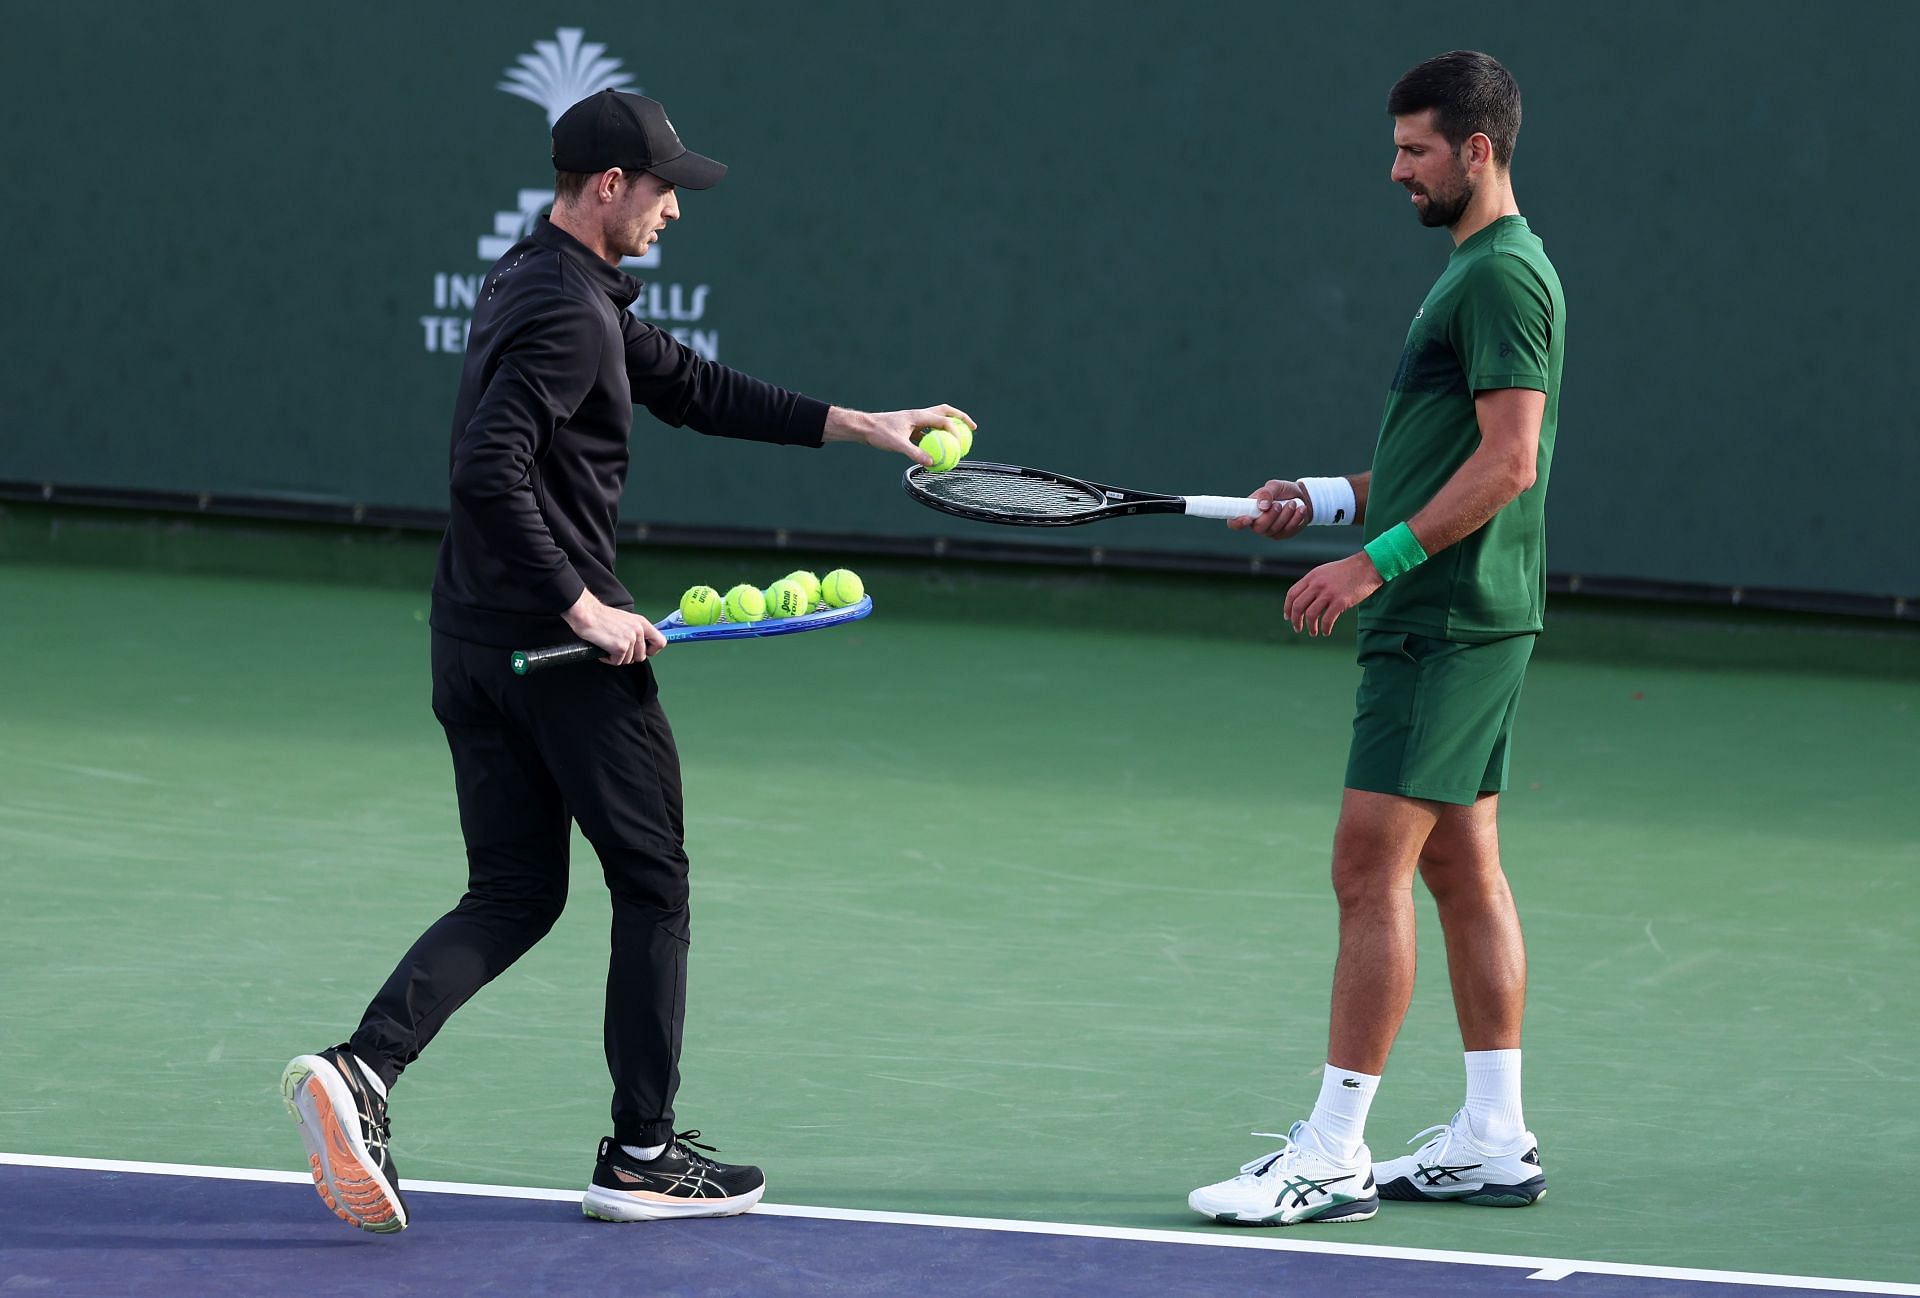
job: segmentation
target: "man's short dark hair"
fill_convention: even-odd
[[[598,178],[601,173],[589,173],[559,171],[555,172],[555,203],[571,203],[584,194],[590,183]]]
[[[1521,95],[1516,80],[1497,60],[1478,51],[1453,51],[1424,61],[1404,74],[1391,89],[1388,102],[1388,113],[1396,118],[1433,108],[1435,129],[1448,141],[1456,154],[1474,133],[1484,133],[1490,140],[1495,163],[1505,169],[1511,163],[1521,122]]]

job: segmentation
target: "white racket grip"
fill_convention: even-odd
[[[1260,501],[1252,498],[1229,497],[1201,495],[1184,497],[1186,515],[1212,519],[1229,519],[1243,517],[1255,517],[1261,512]]]

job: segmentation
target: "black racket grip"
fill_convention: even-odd
[[[519,675],[567,664],[595,660],[606,656],[606,651],[596,646],[582,642],[569,643],[528,650],[514,651],[511,656],[511,669]]]

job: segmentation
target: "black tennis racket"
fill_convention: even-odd
[[[1119,517],[1146,514],[1178,514],[1215,520],[1258,516],[1261,502],[1251,498],[1196,495],[1180,496],[1129,490],[1027,467],[987,462],[964,461],[949,471],[938,473],[917,465],[908,469],[902,480],[903,490],[918,503],[945,513],[989,523],[1020,526],[1071,526]]]
[[[724,622],[703,626],[687,625],[678,609],[655,624],[670,645],[674,643],[770,637],[823,629],[867,617],[873,609],[872,596],[864,596],[857,603],[844,607],[820,606],[811,612],[790,618],[768,618],[750,622]],[[520,675],[574,663],[596,661],[606,656],[606,651],[588,643],[577,641],[566,644],[513,652],[510,660],[513,672]]]

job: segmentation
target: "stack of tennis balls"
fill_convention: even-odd
[[[838,609],[856,604],[865,596],[864,584],[857,574],[845,568],[832,570],[823,579],[808,570],[797,570],[773,582],[764,591],[747,583],[734,586],[723,595],[712,586],[700,585],[688,589],[681,598],[680,611],[683,621],[689,626],[708,626],[719,622],[746,623],[794,617],[815,611],[821,604]]]
[[[947,472],[956,466],[970,452],[973,442],[973,431],[965,421],[956,416],[946,418],[944,427],[932,428],[923,433],[919,446],[931,459],[929,470],[936,473]]]

